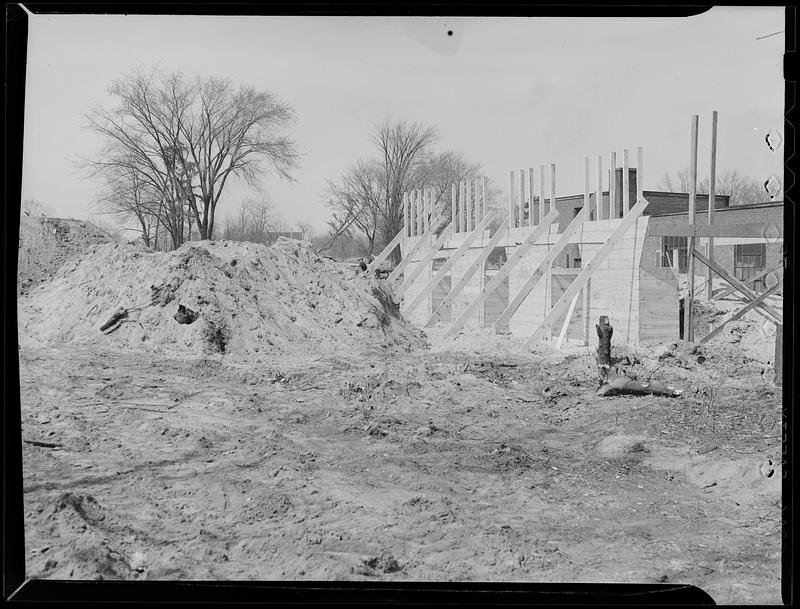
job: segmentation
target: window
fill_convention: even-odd
[[[577,257],[573,259],[573,268],[581,268],[582,263],[582,259]]]
[[[661,266],[669,268],[673,266],[673,261],[674,251],[678,250],[678,273],[684,273],[688,272],[688,237],[663,236],[662,243]]]
[[[742,244],[734,246],[734,276],[741,281],[745,281],[763,272],[766,268],[766,243],[755,243],[753,244]],[[752,286],[756,291],[761,291],[765,290],[764,277],[754,282]]]
[[[578,207],[574,208],[574,216],[572,217],[576,217],[580,211],[581,211],[582,207]]]

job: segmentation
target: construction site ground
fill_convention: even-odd
[[[595,396],[597,374],[592,346],[556,352],[546,346],[529,353],[516,338],[478,335],[447,342],[434,331],[428,335],[431,345],[402,352],[316,352],[310,343],[290,355],[261,353],[232,360],[223,353],[185,358],[133,349],[53,342],[20,346],[27,576],[57,579],[386,580],[566,582],[660,582],[698,585],[720,603],[780,603],[781,527],[781,394],[764,365],[729,348],[697,350],[683,342],[654,349],[612,348],[620,371],[634,378],[668,381],[684,390],[680,397]]]

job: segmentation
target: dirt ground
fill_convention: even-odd
[[[195,359],[73,343],[23,344],[20,350],[27,576],[58,579],[406,580],[487,581],[667,582],[697,584],[719,603],[780,603],[781,394],[760,363],[730,351],[693,353],[685,343],[648,351],[613,348],[624,372],[634,377],[667,380],[685,390],[679,397],[596,397],[594,358],[586,347],[561,355],[546,348],[529,354],[511,337],[465,338],[446,344],[433,332],[430,347],[393,354],[377,348],[367,353],[318,354],[312,345],[293,356],[260,354],[234,360],[219,353]]]

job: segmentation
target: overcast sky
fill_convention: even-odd
[[[610,153],[645,147],[645,189],[655,188],[661,173],[688,166],[691,114],[700,115],[700,175],[708,172],[711,111],[719,110],[718,172],[736,169],[754,178],[782,177],[782,149],[772,154],[763,139],[768,130],[783,130],[782,34],[756,39],[784,29],[784,7],[722,7],[696,17],[667,19],[232,17],[147,16],[32,16],[29,30],[22,199],[37,198],[59,216],[88,218],[96,185],[79,177],[69,159],[93,154],[99,142],[82,128],[82,116],[93,103],[112,104],[105,92],[110,82],[132,68],[159,64],[165,71],[180,70],[189,75],[212,75],[273,92],[294,108],[298,117],[291,131],[304,155],[293,184],[266,173],[262,185],[287,220],[309,222],[321,230],[329,213],[320,198],[326,180],[337,176],[354,158],[371,155],[369,136],[374,124],[387,117],[417,120],[437,127],[441,137],[436,149],[457,151],[482,164],[485,173],[506,189],[509,170],[557,163],[557,196],[583,192],[583,156]],[[251,193],[235,184],[222,195],[219,213],[232,210]]]

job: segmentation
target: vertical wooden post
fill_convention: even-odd
[[[535,173],[533,168],[528,168],[529,192],[529,197],[530,201],[529,205],[530,221],[531,226],[536,226],[540,223],[541,213],[541,203],[540,203],[538,212],[534,204],[535,180]]]
[[[583,324],[583,336],[584,346],[589,346],[589,315],[590,301],[591,279],[589,279],[584,287],[582,291],[583,295],[583,304],[582,308]]]
[[[525,214],[524,210],[525,204],[525,172],[521,169],[519,172],[519,196],[518,219],[519,217],[518,225],[523,228],[524,225],[524,218]]]
[[[411,219],[410,226],[411,236],[416,236],[416,191],[412,190],[409,195],[410,221]]]
[[[643,147],[639,146],[637,149],[637,161],[636,180],[637,184],[636,203],[638,203],[643,197]]]
[[[458,229],[456,220],[457,216],[456,214],[457,196],[457,187],[454,182],[451,186],[451,226],[453,227],[453,231],[457,233]]]
[[[616,219],[622,215],[617,212],[616,191],[616,153],[612,152],[610,156],[610,165],[609,172],[610,176],[609,185],[609,217],[612,219]]]
[[[623,189],[622,200],[622,211],[624,217],[630,208],[630,194],[629,171],[629,152],[626,148],[623,152],[623,174],[622,185]]]
[[[508,205],[509,225],[510,229],[515,227],[515,219],[516,217],[514,201],[515,189],[515,174],[512,169],[509,176],[509,194]]]
[[[470,233],[474,228],[476,224],[475,219],[476,211],[476,207],[474,199],[474,192],[473,179],[469,177],[466,184],[467,190],[467,202],[468,216],[467,214],[468,223],[467,229]]]
[[[544,218],[548,211],[546,204],[544,195],[545,183],[545,169],[544,165],[540,165],[539,170],[539,190],[540,218]]]
[[[487,176],[483,175],[482,178],[482,217],[485,217],[487,212],[487,200],[488,180]]]
[[[778,386],[782,386],[782,347],[783,325],[782,323],[776,325],[776,337],[774,361],[774,365],[775,379],[774,384]]]
[[[685,303],[685,317],[686,325],[684,331],[684,335],[689,342],[694,342],[693,306],[695,287],[694,268],[695,264],[694,255],[696,239],[693,235],[688,237],[688,291]],[[690,184],[688,220],[690,226],[695,225],[696,215],[696,198],[698,130],[699,116],[693,115],[691,120],[690,175]]]
[[[713,111],[712,118],[711,152],[708,203],[708,224],[712,225],[715,208],[715,192],[716,170],[716,151],[717,129],[717,122],[718,116],[717,111]],[[713,290],[713,273],[710,267],[706,267],[706,296],[708,300],[712,300]],[[713,247],[714,237],[709,237],[707,241],[708,247],[707,258],[713,261]]]
[[[672,254],[672,265],[677,276],[678,273],[679,275],[680,270],[679,265],[679,249],[675,248],[677,249],[673,249]]]
[[[584,200],[583,204],[584,208],[589,209],[590,205],[590,160],[588,156],[586,156],[584,165]],[[586,217],[589,218],[588,211]]]
[[[550,210],[557,210],[556,201],[556,164],[551,164],[550,181],[550,204],[548,208]]]
[[[596,163],[596,187],[595,191],[596,195],[596,220],[602,220],[602,201],[603,197],[602,184],[602,156],[598,155]]]
[[[403,214],[403,220],[404,226],[403,231],[404,237],[408,236],[408,229],[409,225],[408,220],[408,200],[407,193],[404,193],[402,198]]]

